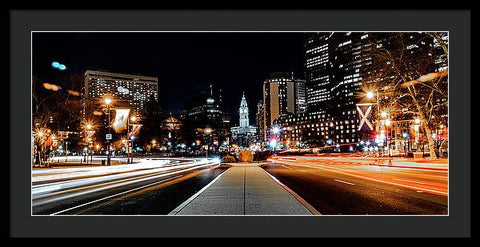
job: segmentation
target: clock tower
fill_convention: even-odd
[[[241,128],[249,127],[249,119],[248,114],[249,116],[247,103],[246,100],[244,92],[243,94],[240,107],[239,109],[240,125]]]

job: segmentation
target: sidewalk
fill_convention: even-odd
[[[169,215],[310,215],[318,213],[314,209],[295,194],[294,195],[281,185],[274,180],[267,172],[254,163],[246,164],[235,164],[203,189],[172,211]]]

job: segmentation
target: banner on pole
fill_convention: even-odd
[[[370,131],[374,129],[372,121],[372,119],[373,113],[372,115],[373,107],[371,106],[375,105],[372,103],[367,103],[363,104],[357,104],[356,107],[359,114],[360,122],[358,126],[358,130],[361,131]]]
[[[131,124],[131,129],[128,136],[129,140],[132,136],[138,136],[140,129],[142,125],[140,124]]]
[[[114,129],[117,133],[121,132],[127,128],[127,122],[129,115],[130,109],[116,109],[115,112],[115,119],[113,125],[112,125]]]
[[[87,139],[93,137],[93,136],[95,132],[96,131],[86,131],[86,137]]]

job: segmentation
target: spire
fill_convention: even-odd
[[[240,108],[247,108],[248,111],[247,101],[246,103],[246,100],[245,93],[243,90],[243,94],[242,96]]]
[[[220,87],[219,92],[219,103],[222,104],[223,102],[223,97],[222,90]]]
[[[213,97],[213,86],[211,82],[210,85],[210,96]]]

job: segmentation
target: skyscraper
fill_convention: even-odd
[[[301,97],[304,96],[303,81],[294,79],[291,73],[283,72],[277,72],[269,74],[269,78],[264,81],[263,86],[263,128],[263,140],[267,139],[269,130],[276,119],[285,114],[293,114],[297,111],[301,111],[305,107],[302,103],[306,100],[303,98],[298,99],[297,96]]]
[[[305,70],[307,106],[308,112],[315,113],[324,110],[327,103],[331,98],[330,92],[331,76],[330,72],[331,68],[330,57],[329,40],[334,33],[307,33],[305,40],[305,62],[304,66]]]
[[[377,32],[373,33],[359,32],[330,32],[326,33],[307,33],[305,40],[305,67],[307,112],[303,114],[286,114],[276,119],[275,124],[281,126],[283,130],[282,136],[287,140],[307,141],[319,144],[324,143],[341,145],[360,141],[361,136],[358,132],[359,120],[355,105],[361,101],[360,93],[363,87],[371,85],[380,90],[385,83],[389,82],[389,75],[378,76],[389,64],[381,63],[376,56],[380,49],[392,50],[399,49],[407,56],[411,58],[432,56],[431,49],[434,44],[433,39],[424,33],[383,33]],[[433,71],[440,71],[448,66],[444,55],[438,55],[435,60],[437,64],[436,69],[430,64],[425,64],[425,69]],[[406,47],[397,47],[396,41],[402,40]],[[441,38],[448,41],[448,37],[441,33]],[[319,141],[313,141],[316,137]]]

